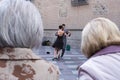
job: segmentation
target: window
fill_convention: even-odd
[[[28,1],[33,1],[31,0],[25,0]]]
[[[88,5],[88,4],[87,0],[71,0],[72,7],[73,6],[79,6],[84,5]]]

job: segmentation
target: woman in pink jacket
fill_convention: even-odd
[[[41,42],[43,35],[43,28],[42,24],[41,17],[38,10],[36,8],[30,1],[22,0],[2,0],[0,3],[0,80],[59,80],[59,69],[53,64],[44,60],[38,56],[33,53],[32,48],[38,48],[40,44],[41,46]]]
[[[118,28],[115,23],[114,23],[108,19],[104,18],[98,18],[94,19],[87,24],[83,30],[82,35],[81,49],[83,53],[88,59],[84,64],[79,67],[79,80],[120,80],[120,32]]]

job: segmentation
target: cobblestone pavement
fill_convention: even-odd
[[[58,65],[59,68],[61,72],[60,75],[60,79],[58,80],[78,80],[78,70],[77,69],[78,65],[80,65],[84,63],[87,59],[81,54],[79,49],[71,49],[70,51],[66,51],[64,56],[63,59],[62,59],[59,61],[52,61],[53,55],[53,51],[55,50],[51,47],[43,46],[45,47],[41,47],[40,51],[37,52],[37,54],[44,58],[44,59],[53,63],[56,65]],[[50,54],[47,54],[47,52],[50,52]]]

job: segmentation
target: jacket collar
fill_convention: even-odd
[[[38,56],[34,54],[36,53],[33,53],[31,49],[25,48],[0,48],[0,59],[11,59],[12,60],[17,59],[21,60],[22,59],[43,59]]]
[[[113,45],[108,47],[107,47],[101,50],[96,53],[95,52],[95,56],[94,54],[93,57],[102,55],[111,54],[118,52],[120,52],[120,46]]]

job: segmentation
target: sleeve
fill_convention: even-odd
[[[79,75],[79,79],[77,80],[95,80],[90,76],[88,76],[90,75],[86,73],[81,71]]]
[[[58,36],[58,32],[57,33],[56,31],[55,36]]]
[[[69,30],[65,29],[64,31],[66,34],[66,36],[70,37],[71,36],[71,32]]]
[[[37,71],[41,80],[59,80],[59,76],[60,72],[59,68],[57,66],[50,62],[48,62],[44,60],[40,60],[40,62],[39,60],[37,64],[39,65],[39,66],[36,71]],[[34,79],[37,80],[39,79]]]
[[[50,76],[52,77],[48,79],[50,80],[59,80],[59,77],[60,71],[58,67],[59,66],[57,66],[52,63],[51,62],[48,70],[48,72],[52,75],[54,76]]]

